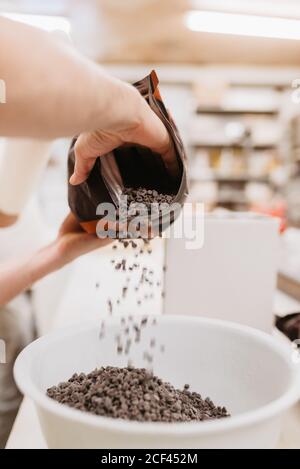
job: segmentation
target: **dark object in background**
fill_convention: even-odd
[[[225,407],[216,406],[209,398],[202,399],[198,393],[189,391],[189,385],[185,385],[183,390],[177,390],[170,384],[158,378],[144,368],[135,368],[131,367],[121,368],[108,366],[96,369],[87,375],[83,373],[73,375],[66,383],[62,383],[47,390],[47,395],[54,400],[80,410],[103,416],[128,420],[160,422],[175,422],[204,421],[228,417],[229,415]]]
[[[300,339],[300,313],[292,313],[282,317],[276,316],[275,323],[276,327],[292,341],[297,340],[295,339]]]
[[[75,186],[69,184],[68,193],[68,199],[70,208],[84,229],[90,233],[95,233],[97,224],[101,217],[96,215],[97,206],[101,203],[113,203],[117,210],[120,205],[120,197],[125,187],[151,189],[163,194],[173,194],[173,203],[183,204],[188,191],[185,162],[186,158],[183,144],[178,131],[172,119],[169,115],[162,101],[158,88],[158,79],[156,74],[153,70],[150,75],[134,84],[151,108],[163,122],[168,131],[175,148],[179,171],[179,177],[175,180],[170,176],[160,155],[143,146],[135,145],[128,145],[119,147],[112,152],[97,159],[88,179],[82,184]],[[69,152],[68,165],[69,178],[73,172],[75,159],[74,150],[75,138],[72,142]]]

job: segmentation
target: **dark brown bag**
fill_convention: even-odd
[[[101,217],[96,215],[97,206],[101,203],[113,203],[118,210],[123,187],[156,189],[160,193],[174,194],[173,203],[178,203],[182,206],[188,193],[186,169],[186,158],[184,148],[178,130],[163,103],[158,88],[158,79],[156,74],[153,70],[149,76],[134,84],[141,94],[147,101],[149,105],[162,121],[166,127],[174,144],[177,159],[180,170],[180,176],[177,181],[173,180],[168,173],[161,156],[148,148],[134,144],[119,147],[112,152],[98,158],[87,180],[82,184],[75,186],[69,184],[68,191],[68,199],[70,208],[84,229],[90,233],[95,233],[97,224]],[[74,137],[69,152],[68,165],[69,178],[74,171],[74,146],[76,139]]]

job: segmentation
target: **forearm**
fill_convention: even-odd
[[[109,124],[110,117],[113,113],[113,107],[120,104],[122,100],[122,94],[127,94],[129,86],[105,74],[100,67],[82,56],[72,47],[49,33],[15,22],[0,17],[0,42],[1,46],[0,63],[0,78],[6,82],[6,103],[0,105],[0,134],[8,136],[19,136],[49,138],[53,138],[61,136],[71,136],[87,130],[91,130]],[[125,117],[126,105],[123,112]]]
[[[0,265],[0,306],[6,304],[23,291],[30,287],[34,283],[50,273],[58,269],[59,267],[57,260],[55,243],[39,251],[30,257],[26,257]]]
[[[82,230],[74,215],[70,213],[65,219],[61,226],[57,237],[54,241],[28,257],[26,257],[0,265],[0,306],[5,304],[34,283],[50,273],[60,269],[81,256],[101,247],[108,245],[112,241],[108,238],[102,239],[89,234]]]

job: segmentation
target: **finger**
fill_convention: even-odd
[[[84,156],[79,156],[79,155],[75,153],[75,161],[74,172],[70,178],[69,182],[73,185],[77,185],[82,183],[88,178],[89,174],[93,167],[95,163],[96,157],[91,157],[87,158]]]
[[[59,235],[62,235],[66,233],[77,232],[83,231],[82,230],[75,216],[70,212],[64,220],[59,230]]]
[[[74,148],[75,154],[75,161],[74,172],[70,179],[70,184],[75,185],[80,184],[86,180],[95,163],[95,160],[100,156],[108,153],[122,144],[122,140],[116,135],[107,131],[101,130],[103,131],[88,132],[81,134],[77,140]]]
[[[167,130],[160,118],[154,113],[148,105],[146,105],[145,116],[141,125],[134,136],[134,142],[148,147],[153,151],[161,155],[167,169],[171,176],[177,177],[179,173],[179,168],[173,143]]]
[[[161,153],[162,158],[169,172],[172,177],[177,178],[179,175],[179,167],[175,149],[174,145],[171,139],[170,138],[170,143],[166,151]]]
[[[70,184],[75,185],[80,184],[86,180],[95,162],[97,155],[92,152],[90,146],[90,133],[86,132],[81,134],[78,138],[75,144],[74,150],[75,156],[75,160],[74,171],[70,179]]]

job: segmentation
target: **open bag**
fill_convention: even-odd
[[[188,193],[186,167],[186,157],[182,141],[177,128],[164,105],[158,89],[158,79],[156,74],[154,70],[148,76],[133,85],[135,86],[164,124],[168,131],[173,143],[179,168],[179,176],[176,181],[169,175],[161,156],[148,148],[133,144],[118,147],[113,151],[98,158],[87,180],[80,185],[74,186],[69,183],[68,192],[69,207],[84,229],[90,233],[96,233],[96,228],[101,216],[96,214],[98,204],[111,203],[118,209],[120,205],[120,200],[124,187],[154,189],[160,193],[173,194],[173,203],[182,206]],[[69,178],[73,172],[75,159],[74,150],[76,138],[73,138],[69,152],[68,163]],[[178,209],[175,216],[171,217],[171,223],[178,215]],[[164,224],[163,229],[167,229],[168,222]]]

